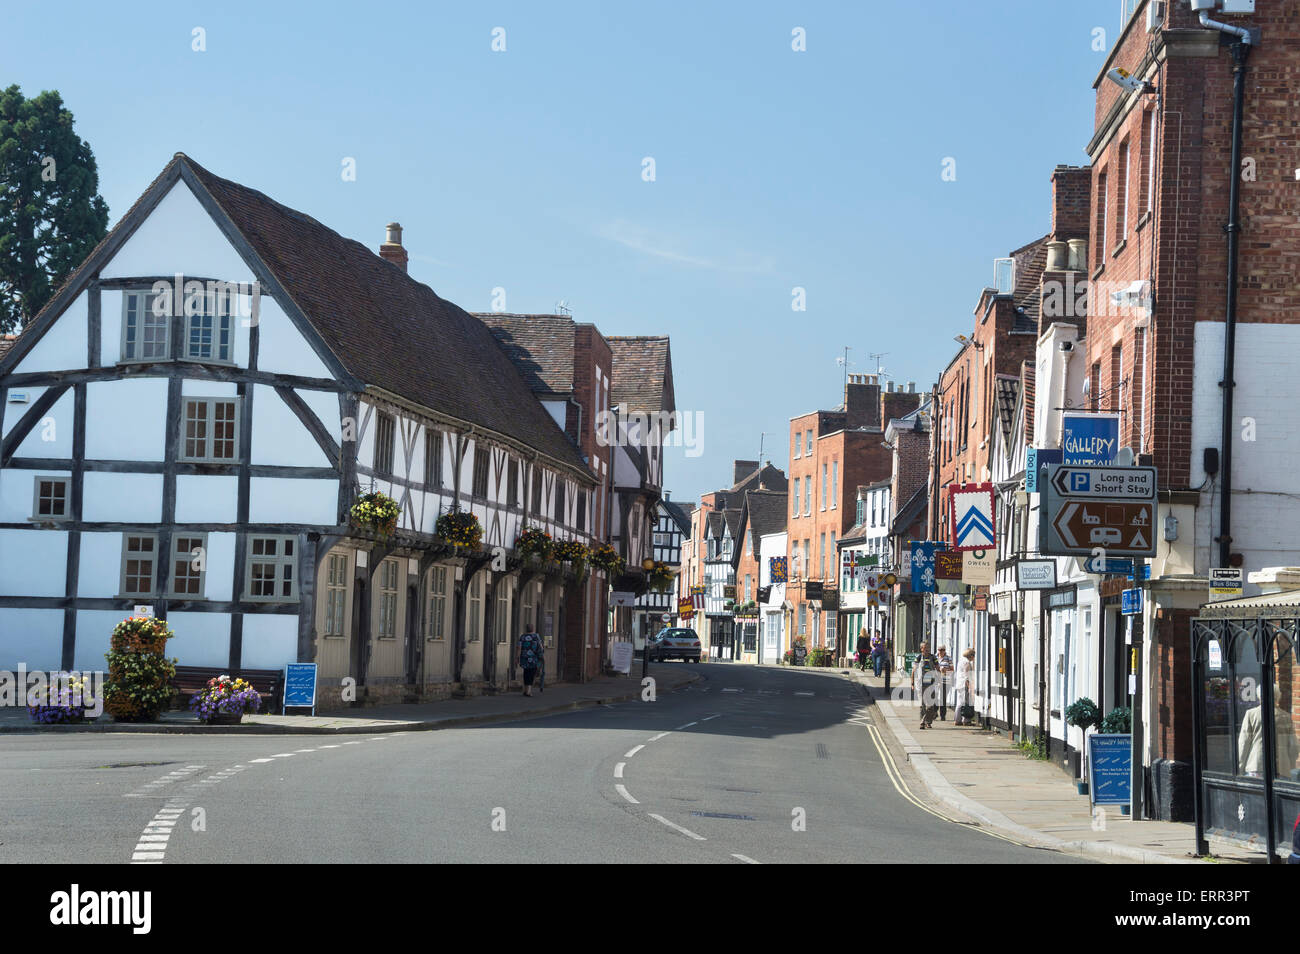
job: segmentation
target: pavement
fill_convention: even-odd
[[[1264,864],[1267,856],[1230,840],[1210,838],[1210,857],[1196,858],[1194,825],[1187,823],[1135,819],[1120,813],[1119,806],[1103,806],[1104,816],[1094,820],[1088,795],[1079,795],[1074,781],[1052,762],[1030,759],[1017,749],[1004,731],[955,726],[950,708],[947,721],[935,720],[931,728],[921,732],[916,704],[884,689],[884,680],[854,669],[851,677],[870,694],[891,742],[890,747],[905,760],[936,801],[983,826],[1005,833],[1025,844],[1114,863],[1165,864],[1218,862]]]
[[[220,726],[204,725],[188,710],[166,711],[154,723],[118,723],[105,713],[95,720],[75,725],[37,725],[31,722],[25,707],[0,707],[0,734],[101,732],[161,734],[320,735],[437,730],[457,726],[506,721],[638,699],[642,693],[639,663],[628,676],[600,676],[586,683],[555,683],[527,698],[517,691],[422,703],[367,706],[320,713],[316,715],[247,714],[239,725]],[[670,692],[699,680],[700,674],[687,664],[659,664],[650,666],[657,693]]]

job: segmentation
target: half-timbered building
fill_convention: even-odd
[[[393,225],[380,255],[254,190],[216,176],[179,153],[0,359],[0,666],[101,669],[113,625],[144,603],[177,633],[167,650],[183,664],[241,671],[316,660],[323,703],[338,698],[350,678],[360,700],[406,698],[506,683],[512,675],[513,637],[525,626],[543,632],[551,672],[565,668],[565,634],[599,625],[575,594],[577,580],[519,561],[512,548],[523,526],[541,526],[557,538],[592,539],[597,477],[481,322],[406,274],[399,227]],[[402,508],[396,530],[387,535],[355,526],[348,516],[359,493],[373,490],[392,496]],[[483,550],[455,549],[435,534],[437,518],[452,510],[472,511],[484,528]]]

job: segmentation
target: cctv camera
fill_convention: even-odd
[[[1138,79],[1122,68],[1114,67],[1104,75],[1107,79],[1129,92],[1148,92],[1152,90],[1151,84]]]

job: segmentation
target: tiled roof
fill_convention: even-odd
[[[540,394],[570,394],[574,389],[575,322],[567,316],[490,313],[473,313],[489,328],[525,378],[533,391]]]
[[[713,510],[708,513],[706,519],[706,536],[714,536],[720,538],[722,534],[723,526],[723,516],[721,511]]]
[[[308,216],[284,206],[250,188],[218,177],[180,154],[172,160],[186,165],[277,279],[341,364],[357,379],[428,408],[514,439],[574,467],[589,472],[577,449],[550,417],[485,324],[358,242],[347,239]]]
[[[732,539],[737,539],[739,535],[739,531],[741,516],[741,510],[738,508],[721,511]]]
[[[611,401],[628,411],[642,413],[671,412],[675,410],[675,396],[672,376],[669,340],[668,336],[613,336],[605,338],[612,353],[611,384]]]
[[[788,505],[788,493],[781,491],[748,491],[745,496],[749,523],[756,537],[783,531],[786,527],[786,516]]]
[[[1021,387],[1023,392],[1025,428],[1025,438],[1026,446],[1032,446],[1034,437],[1034,415],[1036,388],[1036,369],[1033,361],[1027,360],[1022,363],[1021,376]]]
[[[1016,264],[1016,284],[1012,298],[1018,307],[1017,316],[1012,328],[1013,333],[1037,334],[1041,299],[1039,285],[1046,264],[1047,254],[1047,235],[1012,254]]]
[[[1011,434],[1014,422],[1015,413],[1020,387],[1020,380],[1013,376],[999,374],[995,381],[995,391],[996,409],[1004,447],[1011,447]]]
[[[761,483],[767,490],[788,490],[788,483],[785,473],[768,463],[760,469],[755,469],[731,487],[730,491],[739,492],[751,489],[755,490],[759,489]]]
[[[689,534],[691,521],[688,509],[680,503],[664,499],[660,503],[684,534],[685,533]]]

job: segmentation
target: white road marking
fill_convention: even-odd
[[[683,730],[689,727],[697,725],[698,723],[693,721],[685,724],[676,728],[674,731],[678,731]]]
[[[354,744],[362,744],[362,740],[351,740],[341,744],[345,745]]]
[[[738,853],[733,853],[731,856],[745,863],[756,865],[760,863],[749,857]]]
[[[647,742],[653,742],[658,740],[670,734],[670,733],[666,731],[658,734],[650,738]]]
[[[719,717],[721,714],[717,714],[711,715],[700,720],[700,722],[705,722]]]
[[[730,688],[723,688],[721,691],[725,693],[740,693],[745,691],[741,688],[728,687]]]
[[[629,802],[633,804],[640,804],[638,800],[631,795],[623,784],[616,784],[615,788],[619,793],[623,797]]]
[[[332,749],[340,747],[338,744],[328,744],[319,746],[319,748],[324,749]]]
[[[138,839],[141,845],[148,842],[160,842],[165,845],[169,840],[171,834],[144,833]]]
[[[815,695],[815,692],[803,691],[795,691],[793,694],[796,696],[810,697]]]
[[[620,762],[615,766],[614,777],[620,779],[624,777],[623,773],[626,762]]]
[[[636,746],[627,752],[624,757],[626,759],[630,759],[638,752],[645,747],[644,744],[641,744]]]
[[[294,750],[298,753],[302,753],[313,752],[317,750],[314,748],[306,748],[308,749]]]
[[[166,855],[162,852],[151,852],[137,851],[132,854],[132,861],[161,861]]]
[[[652,818],[673,829],[697,841],[701,841],[708,840],[703,836],[699,835],[657,814],[649,813],[648,817]]]
[[[273,761],[271,758],[258,758],[256,759],[252,759],[250,763],[265,763]]]

